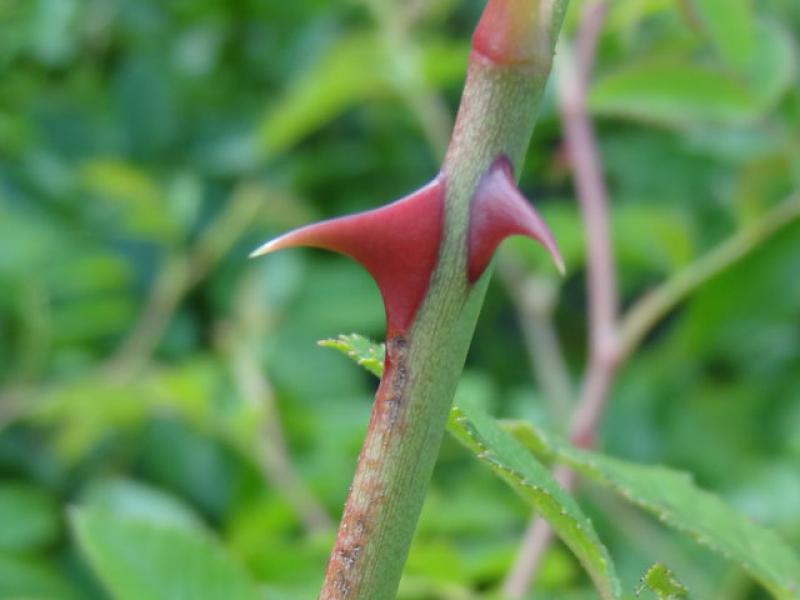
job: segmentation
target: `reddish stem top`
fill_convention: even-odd
[[[543,56],[542,43],[549,44],[547,30],[541,27],[542,22],[548,23],[546,2],[527,0],[489,0],[473,36],[472,43],[474,51],[495,63],[505,65],[533,64]]]

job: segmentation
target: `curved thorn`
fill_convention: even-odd
[[[486,269],[496,249],[503,240],[513,235],[523,235],[540,243],[549,253],[561,275],[565,272],[564,262],[552,234],[544,221],[515,185],[513,178],[512,166],[506,157],[500,157],[483,176],[478,184],[470,206],[470,219],[468,237],[468,277],[470,282],[475,282]]]
[[[416,311],[425,295],[431,275],[436,265],[442,236],[444,205],[444,181],[439,177],[425,187],[391,204],[372,210],[308,225],[287,233],[260,246],[249,256],[256,257],[289,247],[306,246],[326,249],[349,256],[364,266],[376,282],[383,297],[389,331],[406,331],[413,321]]]

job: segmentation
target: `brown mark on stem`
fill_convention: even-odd
[[[319,600],[339,600],[358,597],[365,569],[363,564],[368,558],[368,541],[371,537],[371,524],[377,522],[377,515],[382,511],[387,500],[385,474],[385,463],[390,459],[392,446],[398,441],[406,427],[407,391],[409,380],[409,373],[407,364],[408,342],[403,334],[392,334],[386,344],[385,372],[376,395],[365,442],[360,453],[354,479],[345,507],[335,546],[327,567],[325,584],[319,595]]]

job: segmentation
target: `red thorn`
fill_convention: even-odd
[[[503,240],[513,235],[523,235],[541,243],[551,256],[560,273],[564,274],[564,264],[552,234],[543,220],[517,188],[513,179],[512,166],[507,158],[501,156],[482,177],[478,184],[470,206],[470,219],[468,237],[468,276],[470,283],[474,283],[482,274],[488,265],[496,249]]]
[[[377,209],[312,224],[287,233],[265,244],[252,253],[251,258],[289,247],[308,246],[331,250],[349,256],[364,266],[377,283],[384,301],[388,334],[406,331],[413,321],[416,312],[427,290],[430,278],[436,264],[443,231],[444,195],[444,181],[439,177],[425,187],[395,202]]]

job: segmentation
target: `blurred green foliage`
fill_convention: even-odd
[[[245,257],[262,239],[313,219],[374,206],[404,194],[434,175],[458,100],[470,34],[483,3],[477,0],[325,2],[321,0],[0,0],[0,577],[0,598],[70,599],[199,597],[199,592],[154,584],[175,570],[201,569],[208,595],[224,584],[227,597],[310,598],[315,596],[366,424],[374,382],[356,366],[314,342],[352,330],[380,339],[384,319],[377,290],[364,272],[341,258],[298,250],[250,263]],[[625,306],[800,188],[800,4],[795,0],[617,0],[602,33],[590,100],[612,199],[614,241]],[[794,224],[699,290],[656,328],[619,374],[600,437],[604,452],[641,463],[659,462],[691,472],[699,482],[800,549],[800,228]],[[490,595],[508,571],[529,513],[524,503],[450,439],[442,452],[400,592],[403,599],[469,599]],[[567,259],[568,277],[560,282],[535,248],[513,241],[503,250],[556,289],[555,320],[575,388],[586,356],[584,242],[552,97],[542,111],[520,184],[550,221]],[[614,560],[625,592],[631,595],[650,565],[661,560],[698,599],[763,598],[766,593],[736,568],[645,519],[599,487],[585,486],[577,497]],[[490,289],[460,393],[498,415],[552,425],[541,388],[532,378],[518,319],[500,280]],[[564,546],[555,545],[545,560],[532,598],[593,598],[588,580]],[[583,2],[572,0],[566,32],[572,34]]]

